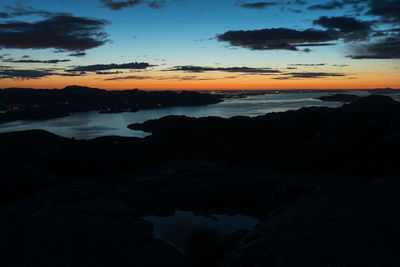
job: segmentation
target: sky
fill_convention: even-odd
[[[21,0],[0,0],[0,87],[61,88],[71,84],[108,89],[194,89],[198,90],[247,89],[344,89],[400,88],[400,0],[337,0],[329,1],[293,0],[248,1],[243,0]]]

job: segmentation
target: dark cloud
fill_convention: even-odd
[[[102,4],[102,6],[114,11],[122,10],[123,9],[137,6],[144,3],[148,5],[150,8],[155,9],[160,9],[165,8],[166,4],[166,0],[99,0]],[[175,2],[183,2],[186,0],[172,0]]]
[[[280,4],[277,2],[256,2],[254,3],[244,3],[240,5],[241,7],[251,9],[263,9],[267,8],[271,6],[275,6]]]
[[[119,71],[108,72],[106,71],[107,72],[102,71],[97,71],[96,74],[99,75],[111,75],[122,74],[125,72]]]
[[[129,76],[125,76],[115,77],[104,79],[104,81],[110,81],[131,80],[167,80],[188,81],[204,81],[217,80],[232,79],[239,78],[236,76],[228,76],[220,78],[210,77],[200,77],[195,75],[185,76],[147,76],[131,75]]]
[[[293,2],[288,2],[288,4],[301,5],[306,5],[307,3],[307,1],[299,0],[297,0]]]
[[[115,11],[131,7],[136,6],[142,3],[143,1],[144,0],[139,0],[121,1],[105,0],[101,0],[101,4],[102,3],[104,7],[108,8],[111,10],[115,10]]]
[[[314,24],[325,28],[325,30],[310,29],[304,30],[298,30],[283,28],[278,28],[247,31],[229,31],[223,34],[217,36],[219,41],[229,42],[230,46],[237,46],[247,48],[253,50],[269,50],[276,49],[300,51],[299,47],[307,47],[301,51],[306,52],[311,52],[310,47],[317,46],[323,46],[336,45],[330,41],[342,40],[346,42],[355,41],[366,40],[378,33],[372,29],[372,25],[376,22],[364,21],[349,17],[329,17],[323,16],[313,22]],[[380,34],[388,37],[387,30]]]
[[[285,74],[295,78],[315,78],[332,77],[341,77],[346,76],[345,74],[335,73],[316,72],[294,72],[296,73],[291,73]]]
[[[297,6],[302,6],[307,4],[307,2],[305,1],[300,0],[292,1],[266,1],[250,2],[250,3],[244,0],[236,0],[236,6],[238,6],[249,9],[259,9],[259,10],[268,8],[274,6],[281,6],[282,11],[286,9],[286,8],[290,11],[296,13],[300,13],[303,11],[299,9],[294,9],[290,7]]]
[[[296,47],[305,47],[322,46],[329,46],[336,45],[336,43],[307,43],[303,44],[296,44]],[[341,37],[339,33],[335,32],[331,32],[333,36],[335,36],[339,39]]]
[[[217,80],[226,79],[224,78],[200,78],[197,76],[185,76],[183,77],[175,78],[176,80],[183,81],[206,81]]]
[[[327,64],[325,63],[319,63],[315,64],[288,64],[288,66],[296,66],[311,67],[324,66]]]
[[[182,78],[183,77],[175,76],[168,77],[166,76],[150,76],[142,75],[144,76],[136,75],[131,75],[127,76],[123,76],[115,77],[104,79],[104,81],[110,81],[129,80],[149,80],[147,79],[156,80],[181,80]]]
[[[37,79],[52,76],[77,76],[76,74],[58,73],[53,70],[43,69],[8,69],[10,68],[4,69],[0,69],[0,80],[3,79],[13,79],[20,80]]]
[[[166,4],[166,1],[162,1],[163,0],[159,1],[152,1],[148,3],[149,7],[155,9],[160,9],[165,8]]]
[[[9,14],[8,12],[9,17],[22,16],[31,16],[33,15],[45,17],[50,17],[55,15],[55,13],[43,10],[37,10],[32,7],[24,8],[20,7],[7,6],[3,7],[9,11]]]
[[[286,76],[284,76],[276,77],[271,79],[282,80],[295,79],[299,78],[304,79],[302,78],[311,79],[317,78],[336,77],[342,77],[346,76],[345,74],[337,73],[316,72],[315,72],[290,72],[292,73],[288,73],[282,74]]]
[[[192,66],[176,66],[171,69],[167,70],[170,71],[182,71],[187,72],[198,73],[214,71],[224,72],[235,73],[252,73],[257,74],[264,73],[281,73],[279,72],[281,71],[268,68],[260,68],[238,67],[229,67],[225,68],[221,67],[216,68],[212,67]]]
[[[400,34],[398,28],[376,31],[372,32],[371,36],[374,37],[374,42],[366,44],[360,44],[352,47],[353,52],[349,55],[347,57],[354,59],[400,59]],[[366,14],[377,16],[382,18],[377,22],[395,24],[400,23],[400,0],[368,0],[369,11]]]
[[[82,57],[87,55],[87,53],[80,51],[76,51],[78,52],[74,52],[67,55],[69,56],[74,57]]]
[[[152,79],[152,77],[150,76],[140,76],[132,75],[130,76],[116,77],[104,79],[104,81],[111,81],[128,80],[143,80]]]
[[[350,66],[351,65],[343,64],[333,64],[335,65],[331,65],[335,67],[341,67],[339,68],[346,67]]]
[[[375,43],[356,46],[353,51],[355,51],[353,55],[349,55],[348,57],[354,59],[400,59],[400,37],[395,38],[388,38]]]
[[[141,62],[141,63],[137,62],[133,62],[131,63],[117,64],[113,63],[109,64],[98,64],[94,65],[78,66],[72,69],[68,70],[70,72],[92,72],[109,70],[122,69],[129,69],[142,70],[151,67],[155,66],[156,65],[151,65],[148,63]]]
[[[19,70],[7,69],[3,69],[1,70],[0,71],[0,79],[19,79],[23,80],[28,79],[36,79],[44,77],[54,75],[50,72],[45,70]]]
[[[344,4],[342,2],[336,1],[331,1],[321,4],[316,4],[309,7],[307,8],[310,10],[331,10],[341,8],[343,8]]]
[[[345,0],[337,1],[339,0],[334,0],[321,4],[316,4],[307,8],[310,10],[327,10],[342,9],[347,6],[350,6],[350,11],[353,11],[359,14],[364,11],[368,10],[367,14],[372,15],[379,16],[383,18],[382,22],[393,22],[400,23],[400,0]]]
[[[298,51],[298,47],[303,46],[307,47],[316,46],[333,45],[325,42],[329,41],[338,40],[341,36],[337,31],[329,30],[325,31],[312,29],[308,29],[303,31],[284,28],[273,28],[271,29],[254,30],[244,31],[229,31],[223,34],[217,36],[217,39],[222,42],[228,42],[232,46],[237,46],[247,48],[253,50],[269,50],[273,49],[290,50]]]
[[[314,21],[314,25],[318,25],[328,29],[337,29],[341,31],[346,33],[360,31],[370,31],[371,29],[371,22],[357,20],[357,19],[346,17],[328,17],[324,16],[319,18],[319,19]]]
[[[400,23],[400,1],[398,0],[370,0],[369,3],[370,9],[367,14],[379,16],[386,20],[386,22],[393,22]]]
[[[303,11],[303,10],[296,7],[297,6],[303,6],[307,4],[307,1],[297,0],[296,1],[292,1],[280,2],[279,3],[281,6],[281,11],[287,10],[294,13],[302,13]],[[295,7],[297,8],[294,8]]]
[[[271,79],[278,80],[288,80],[293,78],[287,77],[276,77]]]
[[[65,15],[51,17],[41,21],[31,23],[27,22],[13,22],[0,23],[0,47],[6,48],[35,49],[53,48],[67,51],[82,51],[100,46],[107,42],[107,36],[104,30],[107,21],[101,20],[77,17]]]
[[[371,26],[374,22],[363,21],[348,17],[329,17],[323,16],[313,22],[315,26],[316,25],[326,28],[330,30],[339,30],[343,35],[344,40],[347,41],[362,40],[367,38],[371,35],[372,31]]]
[[[5,12],[0,12],[0,18],[10,18],[11,16],[11,15]]]
[[[27,59],[17,60],[9,59],[7,60],[2,60],[2,62],[13,63],[34,63],[51,64],[56,64],[64,62],[69,62],[72,61],[67,59],[61,60],[57,59],[45,60],[31,60]]]
[[[309,10],[324,10],[326,11],[338,9],[342,9],[347,6],[349,6],[348,12],[349,11],[359,13],[366,9],[367,5],[370,0],[342,0],[340,1],[336,0],[332,0],[334,1],[329,1],[322,4],[315,4],[311,6],[308,7]]]

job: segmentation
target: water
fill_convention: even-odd
[[[145,110],[134,113],[101,114],[97,112],[92,112],[74,113],[69,117],[37,121],[18,121],[2,124],[0,124],[0,132],[7,132],[37,129],[42,129],[56,134],[61,136],[79,139],[89,139],[102,136],[113,136],[144,137],[149,134],[139,131],[133,131],[127,128],[128,124],[139,123],[152,119],[156,119],[170,115],[184,115],[194,117],[218,116],[224,118],[241,115],[246,116],[257,116],[272,112],[281,112],[289,110],[295,110],[303,107],[316,106],[339,107],[343,103],[335,102],[324,102],[314,98],[324,95],[328,95],[328,93],[285,93],[283,94],[271,94],[251,96],[244,98],[227,99],[225,102],[213,105],[193,107],[176,107]]]
[[[162,240],[174,246],[183,252],[186,250],[186,240],[194,233],[203,231],[209,229],[214,229],[218,234],[225,235],[231,235],[241,230],[252,231],[259,222],[258,220],[252,217],[240,215],[231,216],[225,215],[213,214],[208,217],[204,216],[197,216],[194,212],[180,211],[176,211],[174,215],[167,217],[149,216],[142,218],[150,222],[154,225],[153,237]]]

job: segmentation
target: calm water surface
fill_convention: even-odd
[[[327,94],[305,93],[286,93],[284,94],[272,94],[253,96],[249,96],[245,98],[228,99],[224,102],[213,105],[194,107],[176,107],[145,110],[133,113],[101,114],[97,112],[92,112],[74,113],[68,117],[48,120],[36,121],[18,121],[2,124],[0,124],[0,132],[6,132],[37,129],[42,129],[56,134],[61,136],[72,137],[79,139],[89,139],[102,136],[113,136],[144,137],[149,134],[139,131],[133,131],[127,128],[127,125],[134,123],[140,123],[152,119],[156,119],[170,115],[184,115],[194,117],[205,117],[210,116],[229,117],[241,115],[246,116],[257,116],[272,112],[281,112],[289,110],[295,110],[304,107],[317,106],[337,107],[343,105],[338,102],[323,102],[314,98]]]
[[[143,217],[143,219],[152,223],[154,227],[153,234],[154,237],[173,245],[184,253],[186,252],[186,245],[187,239],[193,234],[209,229],[214,229],[218,235],[230,235],[242,230],[248,231],[252,231],[259,222],[258,220],[252,217],[241,215],[230,216],[219,214],[213,214],[207,217],[194,214],[194,212],[182,211],[177,210],[173,216],[166,217],[152,216]]]

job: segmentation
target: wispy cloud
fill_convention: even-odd
[[[109,9],[114,11],[118,11],[123,9],[130,8],[138,6],[142,4],[146,4],[149,7],[153,9],[161,9],[165,8],[167,4],[167,0],[100,0],[101,4],[101,6]],[[183,2],[186,0],[173,0],[171,1],[178,2]]]
[[[6,60],[2,60],[2,62],[11,63],[33,63],[50,64],[56,64],[65,62],[69,62],[72,60],[64,59],[60,60],[60,59],[40,60],[24,59],[19,60],[9,59],[4,59]]]
[[[272,6],[276,6],[279,5],[279,2],[255,2],[251,3],[244,3],[240,4],[241,7],[249,9],[265,9]]]
[[[106,64],[97,64],[93,65],[77,66],[71,69],[70,69],[66,71],[73,72],[92,72],[108,70],[124,69],[127,70],[140,70],[147,69],[147,68],[155,66],[145,62],[130,62],[132,63],[114,64],[116,63]]]
[[[175,66],[165,71],[179,71],[196,73],[209,72],[219,72],[240,73],[252,73],[256,74],[265,73],[280,73],[280,71],[275,69],[267,68],[261,68],[239,67],[214,67],[194,66]]]
[[[286,73],[281,76],[273,78],[271,79],[281,80],[296,79],[300,78],[301,79],[313,79],[317,78],[336,77],[342,77],[347,76],[346,74],[338,73],[318,72],[288,72],[290,73]]]

